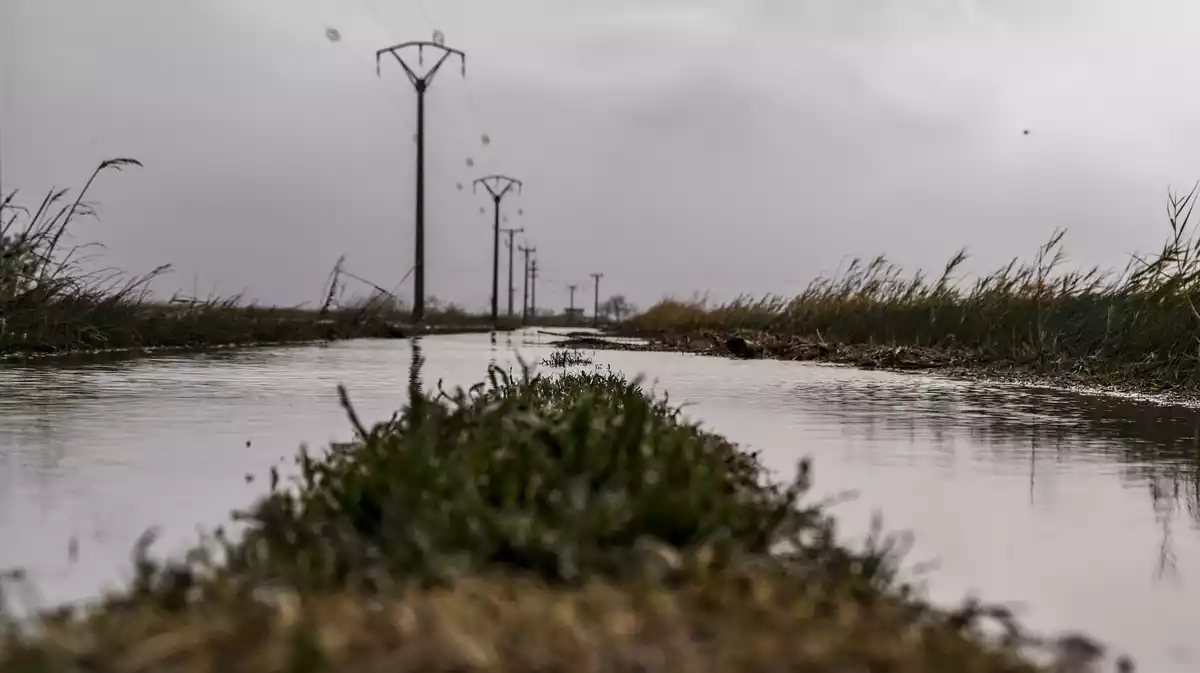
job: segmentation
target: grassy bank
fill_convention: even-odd
[[[918,272],[910,276],[882,256],[870,261],[856,260],[839,276],[817,279],[796,297],[742,298],[723,305],[666,300],[624,323],[625,332],[653,336],[672,346],[696,350],[727,351],[726,338],[736,333],[757,343],[757,354],[788,359],[822,359],[869,366],[989,368],[1017,373],[1028,372],[1092,383],[1110,383],[1155,389],[1195,388],[1200,376],[1200,242],[1189,219],[1197,192],[1170,198],[1170,236],[1158,253],[1135,257],[1122,272],[1066,270],[1062,232],[1056,232],[1030,261],[1014,260],[999,270],[967,282],[958,275],[967,257],[964,251],[954,256],[935,279]]]
[[[365,428],[342,395],[358,439],[317,456],[301,452],[296,483],[279,484],[242,515],[237,539],[218,534],[185,562],[162,565],[141,561],[132,586],[81,616],[46,614],[33,632],[20,633],[12,623],[0,649],[0,671],[572,671],[910,671],[1015,672],[1040,670],[1014,652],[1023,635],[1002,612],[969,603],[954,613],[930,608],[897,580],[897,560],[890,540],[879,537],[858,552],[837,544],[834,523],[822,507],[802,502],[810,474],[804,465],[790,487],[768,487],[756,457],[684,420],[677,410],[612,373],[590,373],[510,381],[494,369],[488,382],[454,395],[412,393],[410,405],[388,422]],[[1010,627],[1008,644],[985,641],[981,626],[989,616]]]
[[[93,270],[98,266],[91,252],[96,245],[72,244],[71,228],[78,220],[95,215],[86,198],[95,181],[106,173],[142,166],[135,159],[113,159],[101,163],[76,195],[64,190],[52,190],[35,204],[21,204],[16,191],[0,195],[0,358],[100,350],[127,350],[299,342],[347,338],[407,336],[418,331],[475,331],[489,325],[488,317],[469,314],[451,305],[428,311],[424,323],[430,327],[412,328],[410,314],[389,304],[367,301],[337,307],[331,294],[319,309],[246,306],[237,297],[205,300],[176,297],[163,301],[152,297],[149,284],[171,269],[166,264],[139,276],[115,270]]]

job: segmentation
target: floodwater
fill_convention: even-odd
[[[934,599],[953,601],[969,592],[1014,605],[1030,626],[1050,632],[1079,629],[1133,655],[1144,672],[1200,671],[1194,628],[1200,614],[1200,411],[1115,398],[953,381],[925,375],[883,373],[798,363],[729,360],[677,354],[600,351],[594,362],[646,378],[694,419],[761,453],[768,465],[787,478],[801,457],[813,457],[818,496],[854,489],[858,498],[834,507],[850,539],[865,534],[875,511],[883,514],[885,528],[915,534],[910,563],[937,562],[927,584]],[[43,605],[87,597],[127,577],[132,544],[149,527],[161,529],[159,552],[177,553],[197,538],[197,527],[211,529],[262,492],[269,467],[288,463],[302,442],[316,447],[351,436],[335,387],[342,382],[363,422],[386,419],[406,398],[414,352],[410,341],[360,341],[335,344],[135,358],[87,365],[0,366],[0,568],[24,567],[34,592],[4,594]],[[482,379],[490,362],[516,366],[516,352],[533,362],[550,353],[549,336],[518,334],[424,337],[423,387],[470,385]]]

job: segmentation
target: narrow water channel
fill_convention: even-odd
[[[761,453],[768,465],[787,477],[801,456],[813,457],[818,496],[856,490],[858,498],[835,507],[848,538],[864,534],[875,511],[883,514],[886,529],[911,531],[917,540],[910,562],[936,561],[928,587],[935,599],[954,600],[969,592],[1015,605],[1032,627],[1049,630],[1082,629],[1133,654],[1145,672],[1200,671],[1193,633],[1200,610],[1200,412],[1115,398],[957,382],[930,376],[870,372],[800,363],[724,360],[690,355],[602,351],[594,354],[596,364],[644,376],[698,421]],[[131,545],[149,527],[160,528],[160,552],[177,552],[260,493],[268,468],[292,457],[303,442],[317,447],[350,435],[334,386],[343,382],[363,420],[387,418],[405,399],[414,352],[409,341],[357,341],[330,345],[241,350],[199,355],[167,355],[79,365],[3,366],[0,370],[0,568],[23,567],[43,604],[89,597],[127,577]],[[530,362],[549,354],[548,337],[517,334],[426,337],[421,342],[424,387],[469,385],[481,379],[490,362],[516,366],[516,351]]]

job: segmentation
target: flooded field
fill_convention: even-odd
[[[863,535],[876,511],[889,529],[912,531],[917,540],[909,562],[936,561],[928,586],[933,597],[953,601],[968,592],[1014,604],[1032,627],[1053,630],[1080,628],[1132,653],[1145,671],[1193,671],[1200,663],[1188,626],[1200,618],[1200,412],[1115,398],[796,363],[728,360],[674,354],[598,351],[594,364],[642,375],[704,424],[761,453],[768,465],[786,476],[804,455],[814,458],[817,493],[829,495],[852,489],[859,497],[835,507],[849,538]],[[414,353],[412,341],[385,340],[188,355],[168,355],[81,365],[4,366],[0,375],[0,568],[25,567],[42,604],[84,598],[126,577],[132,544],[149,526],[161,529],[160,552],[178,551],[260,493],[269,467],[288,461],[302,442],[316,447],[351,435],[334,387],[343,382],[363,420],[385,419],[405,400]],[[424,337],[420,342],[424,388],[475,384],[491,362],[516,366],[516,352],[532,363],[551,353],[550,337],[528,334]]]

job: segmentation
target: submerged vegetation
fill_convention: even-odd
[[[387,422],[365,428],[341,391],[357,439],[318,456],[301,451],[295,483],[283,485],[273,478],[270,492],[240,516],[237,535],[217,535],[183,561],[160,564],[140,558],[133,586],[80,615],[46,612],[31,631],[9,620],[0,648],[0,671],[515,671],[911,671],[1016,672],[1041,670],[1017,651],[1030,641],[1004,611],[969,602],[957,611],[933,609],[899,579],[897,540],[876,534],[859,550],[839,545],[833,521],[820,504],[803,504],[811,473],[804,463],[790,486],[771,486],[756,457],[684,420],[678,410],[616,374],[590,372],[511,379],[494,368],[487,381],[464,391],[426,395],[414,385],[409,405]],[[998,638],[983,635],[988,620],[1004,626]]]
[[[1164,388],[1196,384],[1200,371],[1200,241],[1191,218],[1198,190],[1171,196],[1169,210],[1170,236],[1156,255],[1135,256],[1122,272],[1064,270],[1063,231],[1057,231],[1030,262],[1015,260],[996,271],[966,283],[956,276],[967,257],[965,249],[953,257],[934,281],[918,272],[910,277],[882,255],[869,262],[856,260],[839,276],[818,278],[796,297],[741,298],[723,305],[667,300],[628,320],[621,328],[630,333],[661,336],[671,343],[690,342],[692,348],[721,348],[731,332],[759,343],[763,355],[793,359],[828,359],[859,364],[926,366],[1004,367],[1044,374],[1062,374],[1101,381],[1138,382]]]
[[[583,366],[590,365],[594,362],[591,357],[579,350],[572,348],[558,348],[551,352],[549,356],[541,360],[541,365],[549,367],[564,368],[574,366]]]
[[[413,331],[406,309],[370,299],[338,307],[327,301],[319,309],[266,307],[242,304],[240,297],[203,299],[174,296],[165,301],[155,300],[150,291],[153,281],[172,269],[165,264],[139,276],[112,269],[94,269],[93,244],[70,243],[72,223],[96,215],[93,206],[85,200],[94,182],[104,173],[142,166],[136,159],[120,158],[102,161],[73,198],[67,189],[50,190],[34,208],[19,204],[16,191],[0,195],[0,356],[65,353],[77,351],[196,347],[239,344],[296,342],[346,338],[406,336]],[[431,307],[425,323],[443,328],[483,327],[487,321],[451,305]]]

